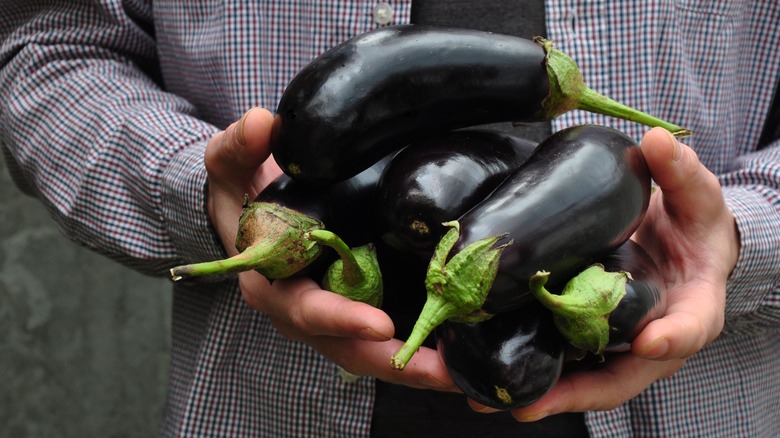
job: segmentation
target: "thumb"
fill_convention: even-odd
[[[207,209],[213,225],[229,255],[235,254],[234,240],[237,232],[238,220],[242,210],[242,200],[246,197],[253,199],[259,191],[281,172],[273,159],[269,159],[270,155],[270,135],[274,117],[266,109],[254,108],[245,113],[238,122],[232,124],[226,129],[214,135],[208,142],[204,155],[204,163],[207,173],[208,184],[207,197]]]
[[[668,289],[668,303],[665,316],[648,324],[632,343],[632,350],[639,356],[652,359],[662,359],[688,357],[713,340],[722,331],[724,315],[726,278],[736,260],[738,245],[736,241],[734,220],[725,203],[717,177],[705,168],[691,148],[679,142],[665,129],[655,128],[645,134],[641,146],[652,177],[660,188],[660,192],[654,194],[647,216],[637,232],[638,240],[651,254],[662,270]]]
[[[244,186],[249,181],[254,181],[259,168],[270,157],[270,137],[273,117],[268,110],[261,108],[252,108],[242,115],[240,120],[232,124],[226,129],[214,135],[209,141],[204,156],[205,164],[210,180],[228,181],[238,186]]]
[[[663,193],[664,209],[672,220],[688,222],[704,222],[722,209],[721,203],[715,201],[723,199],[717,178],[702,165],[694,151],[688,146],[680,142],[668,131],[662,128],[653,128],[645,134],[640,145],[644,155],[652,177]]]

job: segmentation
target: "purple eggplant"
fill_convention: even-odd
[[[332,182],[343,180],[357,174],[385,156],[432,133],[496,122],[524,122],[549,119],[573,109],[582,109],[628,119],[652,126],[662,126],[679,135],[690,134],[687,130],[615,102],[586,87],[575,62],[543,39],[532,40],[469,29],[412,25],[382,27],[350,39],[326,51],[302,69],[288,85],[277,107],[271,138],[272,152],[283,171],[296,179]]]
[[[431,260],[426,278],[427,299],[410,338],[390,362],[393,368],[402,369],[430,332],[446,319],[478,320],[519,307],[534,299],[529,289],[529,278],[540,270],[550,271],[549,284],[553,291],[589,265],[622,245],[637,228],[647,210],[650,194],[650,177],[646,162],[636,142],[621,132],[604,126],[583,125],[565,129],[550,136],[538,146],[532,156],[486,198],[455,221],[440,242]]]
[[[273,181],[251,202],[245,200],[235,244],[240,254],[226,259],[178,266],[171,269],[171,275],[174,280],[198,276],[256,270],[270,279],[286,278],[299,273],[320,257],[323,243],[309,238],[311,231],[327,229],[354,247],[368,244],[375,236],[373,209],[376,188],[381,174],[391,157],[387,156],[356,176],[335,184],[315,184],[293,179],[283,173]]]
[[[549,311],[537,303],[531,303],[521,308],[500,314],[482,322],[468,323],[446,321],[435,329],[437,349],[455,384],[469,397],[482,404],[496,409],[507,410],[526,406],[538,400],[554,386],[562,372],[566,347],[566,342],[556,330]]]
[[[335,184],[317,184],[294,179],[285,174],[280,175],[255,198],[255,202],[271,203],[285,206],[322,222],[327,229],[337,234],[351,245],[361,245],[374,241],[377,234],[375,223],[374,203],[382,174],[393,158],[392,154],[385,157],[367,169],[355,176]]]
[[[442,223],[460,216],[484,198],[532,153],[537,143],[514,134],[494,129],[481,128],[453,131],[433,136],[411,144],[397,154],[385,169],[379,184],[377,214],[382,239],[390,246],[402,252],[417,254],[421,259],[429,260],[437,243],[447,230]]]
[[[530,280],[531,290],[538,300],[553,313],[556,326],[571,345],[597,355],[607,352],[625,351],[630,349],[630,343],[649,322],[663,316],[666,310],[667,296],[666,287],[660,272],[655,263],[642,247],[630,240],[619,248],[573,278],[566,284],[560,294],[551,294],[544,286],[549,274],[545,272],[536,273]]]

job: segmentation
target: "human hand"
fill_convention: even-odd
[[[682,367],[686,360],[718,336],[724,325],[726,279],[736,263],[739,247],[739,240],[734,217],[726,206],[717,178],[700,163],[694,151],[660,128],[654,128],[644,135],[641,146],[653,178],[660,189],[653,194],[647,214],[633,238],[644,247],[658,264],[668,288],[668,304],[665,316],[648,324],[632,343],[631,352],[610,356],[603,367],[564,374],[554,388],[535,404],[512,411],[519,421],[534,421],[556,413],[614,409],[640,393],[657,380],[670,376]],[[481,412],[494,411],[469,400],[474,409]]]
[[[243,299],[254,309],[268,315],[280,332],[289,338],[306,342],[350,373],[374,376],[383,380],[413,387],[455,391],[454,385],[434,349],[422,349],[403,373],[390,369],[390,358],[402,345],[401,341],[393,339],[394,325],[386,313],[369,305],[353,301],[322,289],[313,281],[304,279],[269,281],[257,272],[251,271],[239,274],[239,283]],[[240,120],[212,137],[205,152],[205,164],[208,174],[207,208],[213,224],[229,256],[237,254],[234,243],[245,193],[252,199],[281,172],[271,156],[269,142],[273,116],[267,110],[256,108],[244,114]]]
[[[243,200],[246,194],[252,200],[269,183],[282,172],[270,155],[270,136],[273,119],[271,112],[261,108],[253,108],[246,112],[239,121],[232,124],[225,130],[217,133],[209,140],[205,152],[204,160],[208,178],[207,209],[213,226],[229,256],[239,253],[235,246],[235,239],[238,229],[238,224],[242,211]]]

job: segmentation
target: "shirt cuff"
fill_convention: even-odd
[[[761,306],[776,287],[777,273],[780,269],[780,247],[778,247],[777,231],[780,227],[780,217],[774,206],[757,190],[746,187],[724,187],[723,191],[726,202],[734,215],[740,236],[740,248],[737,263],[730,276],[727,287],[726,316],[737,315],[753,312]]]
[[[206,200],[207,176],[204,163],[204,153],[208,139],[202,139],[177,152],[171,159],[162,176],[162,202],[163,220],[181,263],[185,264],[215,260],[225,258],[226,253],[211,223],[207,210]]]

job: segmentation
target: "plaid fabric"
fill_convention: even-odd
[[[202,153],[209,136],[236,120],[250,106],[274,108],[284,87],[300,67],[333,44],[375,27],[371,12],[375,2],[356,1],[177,2],[126,1],[64,2],[40,11],[30,2],[5,1],[0,16],[0,133],[10,168],[23,189],[40,198],[69,237],[136,269],[159,276],[172,264],[222,257],[204,210]],[[780,428],[776,407],[779,397],[780,255],[780,144],[758,149],[758,140],[780,73],[780,3],[773,1],[648,1],[644,2],[552,0],[546,2],[548,36],[578,61],[590,86],[619,100],[690,128],[696,133],[688,140],[708,167],[720,176],[729,205],[737,215],[742,241],[740,258],[729,285],[726,329],[720,338],[692,358],[684,369],[614,411],[586,414],[593,436],[773,436]],[[175,287],[171,389],[162,434],[166,436],[368,436],[374,385],[367,377],[352,385],[341,381],[334,366],[304,345],[281,337],[266,318],[244,305],[233,281],[179,284]],[[576,112],[554,121],[555,128],[586,122],[613,125],[639,139],[644,129],[632,123]],[[410,3],[393,0],[394,23],[408,22]]]

